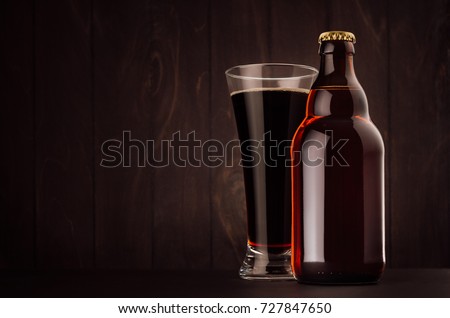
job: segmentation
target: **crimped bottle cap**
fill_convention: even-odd
[[[354,34],[350,32],[342,31],[328,31],[320,34],[318,41],[319,44],[323,42],[324,41],[346,41],[354,43],[356,43],[356,38]]]

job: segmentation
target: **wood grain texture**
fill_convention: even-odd
[[[0,1],[0,40],[2,44],[0,51],[0,100],[2,111],[0,118],[0,130],[2,138],[2,153],[0,157],[0,269],[9,268],[34,268],[34,194],[34,116],[33,55],[33,1]]]
[[[37,268],[88,268],[93,266],[93,189],[92,160],[93,156],[92,141],[90,34],[90,1],[81,1],[74,3],[56,1],[36,2],[36,77],[36,166],[37,216],[36,220],[37,242]]]
[[[171,151],[173,159],[168,167],[154,169],[153,205],[154,218],[153,233],[153,263],[155,268],[166,268],[205,269],[210,267],[211,235],[210,217],[209,178],[210,169],[201,163],[201,152],[198,146],[209,138],[209,47],[208,0],[197,0],[188,2],[178,1],[159,2],[151,7],[154,28],[151,39],[153,74],[155,82],[152,86],[152,127],[158,149],[158,156],[166,150],[160,148],[162,140],[173,140]],[[176,141],[177,139],[190,141]],[[178,133],[179,137],[173,137]]]
[[[145,167],[145,163],[139,161],[144,151],[134,146],[151,137],[151,93],[149,79],[152,58],[150,44],[150,38],[152,30],[149,1],[134,1],[133,5],[120,1],[94,1],[94,66],[95,146],[96,150],[95,173],[95,236],[96,268],[127,268],[132,269],[151,268],[152,198],[152,170]],[[102,151],[102,143],[111,139],[118,140],[121,144],[122,161],[114,168],[106,168],[100,165],[104,155]],[[129,131],[129,137],[124,136],[125,131]]]
[[[327,29],[327,18],[326,14],[328,3],[326,0],[314,1],[298,1],[294,0],[282,1],[271,0],[271,7],[270,47],[271,61],[310,65],[318,69],[320,62],[320,58],[318,54],[318,48],[317,39],[320,33]]]
[[[387,259],[389,267],[450,267],[450,134],[447,129],[450,118],[449,97],[449,0],[392,1],[330,0],[311,1],[239,0],[222,1],[140,0],[131,2],[98,0],[60,1],[5,0],[0,3],[0,99],[3,112],[0,118],[3,147],[0,163],[0,268],[55,269],[67,268],[176,269],[238,269],[245,253],[246,235],[246,211],[243,176],[238,151],[233,152],[233,167],[177,166],[172,160],[166,168],[155,168],[140,160],[145,153],[138,141],[155,140],[154,158],[167,154],[163,140],[171,139],[176,131],[183,140],[193,131],[200,144],[212,138],[225,144],[238,138],[233,111],[224,73],[227,68],[239,64],[266,62],[289,62],[318,66],[317,35],[327,29],[348,29],[357,35],[355,69],[368,97],[371,117],[382,133],[386,147]],[[122,165],[115,168],[101,167],[103,142],[111,138],[121,143]],[[180,155],[195,164],[201,153],[191,150],[190,154],[181,151]],[[123,141],[125,130],[133,141]],[[192,140],[186,144],[192,148],[197,143]]]
[[[387,1],[381,1],[375,2],[355,0],[350,1],[338,0],[332,0],[328,8],[330,30],[347,30],[353,32],[356,37],[354,64],[356,75],[367,96],[370,116],[382,135],[385,147],[385,217],[386,257],[387,265],[390,266],[392,258],[390,222],[391,218],[390,201],[390,127],[389,123],[391,109],[389,107],[389,67],[388,22]]]
[[[419,1],[415,2],[401,1],[391,1],[389,5],[390,19],[390,78],[391,140],[392,162],[391,170],[392,250],[392,265],[396,267],[450,267],[450,239],[449,197],[450,190],[449,171],[450,140],[448,130],[448,123],[450,119],[449,100],[449,74],[448,1]]]
[[[211,1],[211,16],[211,137],[220,141],[225,144],[232,140],[238,140],[237,131],[233,111],[224,73],[226,69],[235,65],[270,61],[269,54],[269,36],[270,18],[268,1],[234,1]],[[232,168],[223,166],[211,170],[211,196],[212,204],[211,208],[212,218],[212,268],[219,268],[238,269],[245,255],[246,239],[246,209],[242,167],[239,167],[240,153],[234,151]],[[231,155],[230,151],[227,156]]]

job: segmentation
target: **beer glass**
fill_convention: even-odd
[[[296,130],[305,117],[306,102],[310,88],[318,73],[315,68],[303,65],[272,63],[235,66],[225,72],[233,106],[240,141],[241,157],[240,163],[243,168],[246,195],[247,217],[247,251],[239,273],[243,279],[292,279],[291,262],[291,177],[290,144]]]

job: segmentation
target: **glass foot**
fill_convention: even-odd
[[[247,245],[247,250],[245,258],[239,272],[241,278],[249,280],[294,280],[291,268],[291,250],[289,249],[285,250],[280,253],[269,253],[268,251],[262,252],[257,250],[253,247]]]

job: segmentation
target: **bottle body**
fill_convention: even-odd
[[[293,139],[291,153],[294,164],[292,168],[292,267],[295,278],[300,282],[309,283],[373,283],[379,280],[384,270],[385,264],[384,237],[384,147],[381,135],[369,117],[366,95],[353,74],[343,74],[346,79],[336,80],[340,76],[334,72],[341,67],[339,60],[334,57],[334,71],[328,74],[334,78],[327,78],[325,70],[319,73],[319,77],[313,85],[307,104],[307,116],[298,129]],[[349,63],[350,54],[343,54],[343,63]]]

